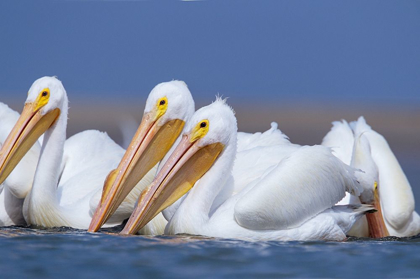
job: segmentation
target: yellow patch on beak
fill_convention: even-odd
[[[34,112],[38,111],[39,109],[43,107],[47,104],[48,104],[50,97],[50,92],[49,88],[44,88],[39,94],[37,98],[34,103],[35,104],[34,108]]]
[[[168,106],[168,101],[167,97],[163,97],[158,100],[156,105],[157,109],[157,112],[154,120],[156,120],[160,118],[160,117],[166,113]]]
[[[194,142],[202,138],[208,133],[209,129],[209,121],[207,120],[202,120],[196,125],[191,134],[190,142]]]

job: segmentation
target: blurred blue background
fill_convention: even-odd
[[[374,128],[385,135],[395,149],[410,155],[420,142],[419,128],[420,114],[420,1],[286,1],[274,0],[252,1],[209,1],[39,0],[0,1],[0,100],[20,111],[28,89],[34,80],[45,75],[56,75],[63,81],[71,101],[69,135],[87,128],[105,130],[121,144],[122,137],[118,127],[124,121],[135,127],[140,120],[147,94],[159,82],[177,79],[186,81],[197,102],[197,107],[207,104],[218,94],[229,97],[229,103],[236,109],[241,131],[259,131],[267,129],[271,121],[278,121],[280,128],[296,142],[306,144],[318,144],[331,126],[331,121],[343,118],[353,120],[363,114]]]
[[[318,102],[341,101],[388,102],[420,102],[420,1],[287,1],[272,0],[254,1],[146,1],[18,0],[14,1],[1,1],[0,8],[0,90],[1,94],[24,94],[35,79],[44,75],[57,75],[63,82],[72,99],[85,97],[119,99],[123,96],[135,97],[139,94],[147,94],[153,86],[160,82],[172,79],[183,79],[188,83],[195,96],[210,101],[216,93],[231,97],[233,101],[272,103],[303,99]]]

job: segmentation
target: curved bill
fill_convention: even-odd
[[[60,109],[57,108],[45,114],[41,114],[36,103],[26,103],[22,112],[17,122],[9,134],[0,151],[0,184],[4,182],[16,166],[41,135],[53,125],[60,115]]]
[[[177,200],[190,190],[199,179],[209,170],[225,146],[220,143],[216,143],[200,147],[195,144],[197,142],[191,142],[186,134],[167,161],[150,186],[142,192],[137,205],[121,234],[135,234],[159,213]]]
[[[372,205],[374,206],[377,211],[373,213],[369,214],[366,215],[369,231],[369,237],[374,238],[381,238],[386,237],[390,235],[386,227],[381,208],[379,197],[378,189],[375,186],[374,195],[374,200]]]
[[[145,114],[139,127],[117,168],[110,172],[105,181],[100,202],[92,218],[88,231],[95,232],[101,228],[117,209],[129,193],[146,174],[151,169],[165,156],[181,132],[185,123],[183,120],[177,119],[172,120],[159,127],[153,112]]]

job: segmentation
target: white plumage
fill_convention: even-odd
[[[187,86],[183,81],[174,80],[169,82],[164,82],[156,85],[150,93],[146,102],[142,120],[124,155],[119,159],[119,163],[106,179],[104,189],[101,196],[97,195],[91,203],[94,212],[91,223],[89,227],[89,232],[96,232],[107,220],[111,220],[122,212],[130,214],[133,208],[126,208],[131,211],[125,211],[122,202],[124,198],[135,201],[140,196],[140,192],[131,190],[140,181],[141,186],[140,189],[144,189],[152,180],[153,176],[156,171],[156,166],[164,157],[171,148],[181,132],[186,120],[190,118],[194,111],[194,103],[190,92]],[[149,229],[146,227],[141,233],[156,231],[155,229]],[[160,215],[155,219],[159,218],[165,225],[167,221]],[[118,212],[114,211],[118,208]]]
[[[277,134],[279,141],[269,140],[265,147],[280,148],[289,146],[290,150],[283,158],[277,158],[278,162],[265,169],[265,173],[240,187],[236,187],[236,179],[241,176],[239,168],[231,174],[237,164],[248,164],[250,169],[259,167],[262,163],[264,156],[271,159],[272,153],[262,153],[260,147],[252,142],[252,135],[241,135],[242,139],[249,142],[241,146],[241,150],[249,155],[253,149],[260,151],[259,158],[243,156],[240,160],[236,157],[242,152],[237,153],[236,120],[231,109],[221,99],[197,111],[186,125],[182,141],[155,179],[163,182],[153,184],[148,190],[149,194],[157,188],[156,192],[165,193],[165,186],[171,184],[171,177],[183,177],[175,171],[183,168],[179,162],[185,162],[184,156],[177,160],[177,154],[189,154],[190,150],[203,148],[213,144],[223,144],[224,148],[211,167],[195,184],[180,204],[165,229],[165,233],[171,234],[186,233],[228,238],[237,238],[251,240],[341,240],[345,238],[345,234],[355,221],[367,211],[371,210],[371,206],[339,207],[330,208],[344,196],[347,189],[358,194],[361,189],[354,175],[354,170],[333,156],[328,148],[320,146],[302,147],[290,144],[284,136],[273,129],[268,134]],[[122,233],[132,233],[131,227],[138,216],[152,216],[155,209],[151,203],[156,203],[156,210],[162,202],[160,194],[155,194],[148,199],[142,198]],[[187,144],[203,120],[209,121],[209,129],[206,135],[194,142],[188,151],[183,151],[182,146]],[[248,169],[243,169],[242,174],[248,177]],[[254,138],[261,139],[264,134],[259,134]],[[230,188],[231,195],[225,190]],[[221,206],[213,206],[217,202]],[[145,208],[139,212],[137,208]],[[169,173],[165,179],[165,172]],[[180,181],[181,186],[186,184]]]
[[[291,144],[287,136],[278,129],[278,125],[275,121],[271,123],[271,128],[265,132],[261,133],[262,132],[253,133],[237,132],[237,139],[238,143],[237,148],[237,152],[241,152],[247,150],[257,147],[268,147],[282,145],[289,145]]]
[[[350,165],[352,157],[354,144],[354,135],[352,130],[349,124],[344,120],[340,121],[334,121],[332,124],[333,126],[327,135],[324,137],[321,145],[325,146],[330,147],[334,155],[347,165]],[[354,225],[348,234],[352,236],[363,237],[368,237],[369,233],[367,225],[367,221],[365,216],[362,216]],[[338,202],[337,205],[357,204],[361,204],[359,197],[351,194],[347,192],[345,197]]]
[[[95,198],[101,191],[106,177],[111,170],[116,167],[125,151],[114,142],[104,133],[96,131],[87,131],[77,134],[66,141],[66,132],[68,105],[67,96],[64,88],[60,81],[54,77],[44,77],[35,81],[29,91],[20,123],[28,123],[21,126],[16,123],[14,134],[23,133],[17,142],[9,144],[14,146],[11,152],[15,149],[20,147],[21,142],[31,137],[30,131],[45,129],[42,147],[35,175],[32,189],[24,202],[23,214],[28,224],[46,227],[54,227],[65,226],[84,229],[88,228],[91,220],[91,199]],[[110,221],[107,225],[117,225],[130,215],[127,208],[133,209],[136,200],[132,197],[125,200],[125,204],[122,208],[125,213]],[[51,124],[43,124],[53,114],[58,110],[58,115]],[[41,123],[45,128],[39,128],[36,123]],[[142,189],[136,189],[136,197]],[[159,221],[156,226],[164,227]],[[153,177],[153,172],[148,174]]]
[[[235,219],[241,226],[251,229],[275,229],[280,230],[298,227],[318,213],[331,207],[344,196],[345,191],[349,191],[359,193],[358,184],[353,174],[353,170],[344,164],[340,163],[338,159],[331,155],[330,150],[321,146],[303,146],[285,158],[281,160],[279,164],[260,178],[256,184],[241,192],[249,190],[235,205]],[[250,162],[254,161],[249,157]]]
[[[334,122],[332,130],[325,137],[322,144],[333,148],[334,154],[344,162],[349,163],[353,149],[354,138],[361,137],[367,139],[369,148],[363,151],[364,160],[371,161],[360,167],[367,175],[378,176],[378,188],[381,208],[386,227],[391,235],[403,237],[414,235],[420,233],[420,217],[414,210],[414,197],[409,183],[403,171],[396,158],[384,137],[375,131],[368,125],[362,116],[357,121],[347,124],[347,122]],[[357,228],[352,228],[351,234],[358,236],[367,236],[367,223],[359,223]],[[341,205],[347,202],[355,203],[358,198],[348,196],[348,201],[341,201]]]
[[[35,172],[40,150],[40,146],[37,141],[34,145],[22,159],[2,185],[0,196],[0,226],[22,225],[26,225],[26,223],[23,216],[22,209],[24,199],[32,187],[33,177]],[[8,107],[7,105],[0,102],[0,149],[19,117],[18,113]]]

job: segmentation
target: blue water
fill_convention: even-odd
[[[0,273],[15,278],[21,277],[42,278],[66,278],[85,277],[124,278],[129,276],[142,277],[211,277],[215,276],[228,277],[353,277],[420,277],[420,236],[405,239],[391,238],[379,241],[351,238],[345,242],[248,242],[233,240],[205,238],[196,236],[153,237],[139,236],[125,237],[109,233],[90,234],[83,231],[62,228],[58,229],[43,230],[26,228],[5,228],[0,231]]]
[[[415,277],[420,278],[420,236],[401,239],[391,237],[381,240],[349,238],[346,242],[249,242],[234,240],[207,238],[196,236],[155,237],[147,236],[134,236],[124,237],[116,234],[121,228],[108,229],[101,233],[91,234],[85,231],[63,228],[45,230],[32,228],[9,227],[0,229],[0,278],[19,278],[23,277],[40,278],[96,278],[100,276],[104,278],[151,277],[253,277],[305,277],[376,278]],[[420,200],[420,186],[419,164],[415,161],[403,157],[400,161],[411,183],[417,201]],[[417,202],[417,212],[420,206]]]

